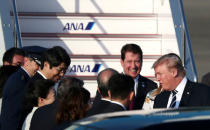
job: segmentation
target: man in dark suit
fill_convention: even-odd
[[[63,97],[65,97],[66,94],[68,94],[69,90],[72,86],[75,86],[82,87],[84,83],[83,81],[73,77],[67,77],[63,79],[59,82],[59,83],[57,91],[56,99],[53,103],[39,108],[35,111],[33,116],[31,122],[30,130],[52,130],[56,125],[56,114],[58,105]]]
[[[169,53],[169,54],[164,55],[157,60],[153,65],[153,67],[155,71],[156,78],[162,87],[162,92],[158,95],[156,96],[154,104],[154,108],[172,108],[187,107],[206,106],[210,106],[210,87],[206,86],[202,84],[192,82],[186,78],[186,73],[181,60],[179,56],[173,53]]]
[[[121,65],[123,68],[124,74],[131,76],[134,80],[135,81],[134,90],[135,94],[133,102],[131,106],[130,105],[130,109],[142,109],[145,99],[147,93],[152,90],[157,88],[157,84],[151,80],[141,75],[140,74],[142,66],[143,58],[143,54],[141,49],[138,45],[134,44],[127,44],[123,46],[121,50]]]
[[[36,52],[28,51],[26,51],[26,54],[24,58],[24,62],[23,66],[21,66],[19,70],[10,76],[6,82],[4,87],[3,94],[2,106],[1,115],[1,129],[4,130],[14,130],[18,129],[18,125],[20,124],[21,114],[22,104],[24,96],[26,89],[26,85],[29,80],[35,73],[38,70],[39,66],[37,61],[38,61],[40,57],[39,56]]]
[[[121,74],[116,74],[111,77],[109,81],[109,88],[108,92],[111,99],[111,102],[108,106],[104,108],[102,113],[114,112],[127,110],[128,107],[133,99],[134,93],[134,82],[132,77],[127,75]]]
[[[55,47],[47,49],[48,50],[44,51],[41,57],[40,68],[35,74],[29,81],[27,85],[29,88],[30,86],[30,84],[39,79],[49,79],[55,82],[56,82],[61,79],[64,75],[67,69],[70,64],[71,61],[69,56],[67,52],[63,48],[59,46],[55,46]],[[22,121],[23,123],[25,119],[28,114],[33,109],[31,108],[24,108],[22,111],[21,123]],[[20,127],[22,127],[21,125]]]
[[[63,48],[59,46],[55,46],[55,47],[48,49],[44,52],[41,58],[40,69],[31,79],[30,82],[31,82],[38,79],[49,79],[54,81],[55,82],[56,82],[61,79],[64,75],[67,69],[71,62],[71,60],[67,52]]]
[[[108,82],[111,76],[115,75],[113,74],[117,74],[119,73],[115,70],[111,68],[107,68],[103,70],[98,74],[97,79],[98,86],[97,93],[98,91],[97,95],[100,95],[100,99],[99,96],[95,96],[97,97],[95,98],[91,109],[87,112],[86,116],[91,116],[97,114],[102,113],[104,108],[106,108],[110,103],[110,98],[108,94]]]

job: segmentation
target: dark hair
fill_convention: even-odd
[[[114,75],[110,78],[109,83],[109,88],[111,95],[111,99],[118,99],[122,100],[126,99],[130,92],[134,90],[134,81],[132,77],[127,75],[121,74],[118,74]]]
[[[12,63],[13,58],[16,54],[17,55],[25,56],[25,54],[23,50],[19,48],[17,48],[13,47],[9,49],[4,53],[3,57],[2,61],[3,59],[3,63],[6,62],[10,63],[11,65]]]
[[[42,70],[44,66],[44,62],[48,62],[50,66],[50,68],[59,66],[62,62],[66,65],[67,68],[70,65],[71,61],[70,57],[66,51],[66,50],[59,46],[55,46],[55,47],[49,49],[44,52],[41,58],[41,68]]]
[[[108,82],[111,76],[115,74],[117,74],[119,73],[115,70],[111,68],[107,68],[103,70],[98,74],[97,79],[98,86],[100,93],[103,97],[108,97]]]
[[[39,97],[43,98],[47,98],[47,97],[51,88],[52,90],[55,84],[52,80],[39,79],[32,82],[31,81],[30,87],[29,85],[27,91],[25,95],[24,104],[25,108],[29,108],[31,107],[38,106],[38,99]]]
[[[72,87],[83,87],[84,83],[83,81],[77,78],[73,77],[66,77],[64,78],[59,82],[57,92],[57,99],[59,100],[63,98],[67,93],[68,95],[68,90]]]
[[[64,98],[63,97],[60,103],[59,102],[58,110],[56,116],[56,122],[59,124],[67,121],[71,121],[70,122],[78,120],[84,117],[87,111],[88,105],[90,98],[90,93],[85,88],[81,87],[72,87],[68,89],[68,94],[66,94]]]
[[[11,74],[12,74],[17,71],[19,67],[17,66],[8,65],[4,66],[1,66],[0,69],[0,97],[1,99],[2,95],[4,85]]]
[[[140,47],[141,46],[139,46],[135,44],[130,43],[132,44],[127,44],[122,47],[121,52],[121,58],[124,62],[125,57],[125,53],[127,52],[131,52],[135,54],[139,54],[140,62],[142,62],[143,57],[143,53]]]

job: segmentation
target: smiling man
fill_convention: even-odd
[[[134,90],[135,95],[134,98],[133,105],[130,106],[130,109],[142,109],[143,104],[145,100],[146,94],[150,91],[156,88],[157,88],[157,84],[151,80],[147,78],[140,75],[141,69],[142,69],[143,55],[141,48],[138,45],[134,44],[127,44],[123,46],[121,50],[121,65],[123,68],[124,74],[131,76],[134,80],[135,81]]]

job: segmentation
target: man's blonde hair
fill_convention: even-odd
[[[173,53],[169,53],[169,54],[164,55],[160,57],[157,61],[155,61],[152,67],[152,68],[156,68],[157,66],[162,64],[166,64],[169,70],[172,68],[176,68],[178,71],[178,75],[184,77],[186,75],[186,71],[185,71],[184,67],[180,58],[177,54]]]

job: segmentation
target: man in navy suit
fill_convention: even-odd
[[[102,97],[100,98],[95,98],[94,102],[93,103],[92,108],[87,112],[86,116],[91,116],[97,114],[103,113],[104,108],[106,108],[110,103],[110,98],[108,94],[108,82],[111,76],[115,75],[113,74],[117,74],[119,73],[115,70],[111,68],[107,68],[103,70],[98,74],[97,78],[98,88],[97,92],[99,93],[96,93]]]
[[[134,98],[133,104],[134,105],[130,106],[130,109],[142,109],[145,99],[147,93],[152,90],[157,88],[157,84],[151,80],[147,78],[140,75],[141,70],[143,61],[143,53],[140,47],[141,46],[139,46],[135,44],[127,44],[123,46],[121,50],[121,65],[123,68],[123,73],[132,77],[135,83],[134,88],[135,95]]]
[[[111,101],[111,102],[108,106],[103,109],[103,113],[112,112],[122,111],[127,110],[128,107],[133,99],[134,93],[134,81],[132,77],[127,75],[121,74],[114,74],[110,79],[108,84],[109,88],[108,93],[110,97]]]
[[[25,54],[23,66],[21,66],[19,70],[10,76],[6,82],[4,87],[3,94],[2,106],[1,115],[1,129],[4,130],[14,130],[18,129],[18,126],[20,122],[22,105],[23,100],[25,91],[26,91],[26,85],[30,78],[31,77],[35,74],[39,67],[38,63],[40,56],[37,52],[36,54],[36,50],[32,50],[34,51],[26,51],[26,56]]]
[[[155,71],[155,75],[157,80],[162,86],[162,92],[158,95],[156,96],[154,104],[154,108],[172,108],[189,107],[206,106],[210,106],[210,87],[206,86],[202,84],[192,82],[186,78],[186,73],[181,60],[179,56],[173,53],[169,53],[169,54],[164,55],[157,60],[153,65],[153,67]]]

